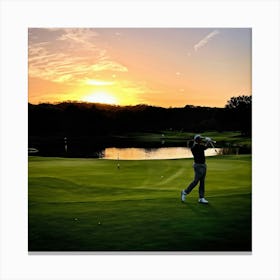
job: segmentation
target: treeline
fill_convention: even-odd
[[[188,105],[181,108],[165,108],[145,105],[127,106],[118,106],[90,103],[66,102],[55,104],[44,103],[36,105],[28,104],[29,136],[95,136],[119,134],[133,132],[145,132],[165,130],[170,130],[191,131],[191,132],[211,130],[222,131],[234,131],[238,130],[247,135],[251,135],[251,96],[242,96],[238,97],[232,97],[223,108],[204,107]]]

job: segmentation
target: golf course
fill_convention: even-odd
[[[119,161],[115,160],[29,156],[28,183],[28,246],[30,252],[47,251],[146,251],[176,251],[197,252],[213,251],[217,252],[226,251],[251,251],[251,202],[251,160],[251,155],[221,155],[207,158],[206,195],[209,205],[198,204],[198,188],[197,186],[182,204],[179,193],[193,180],[193,159],[155,160],[123,160]]]

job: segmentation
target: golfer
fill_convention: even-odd
[[[186,199],[186,197],[198,183],[199,181],[199,197],[198,202],[200,203],[207,204],[208,202],[204,197],[205,187],[205,183],[206,171],[207,167],[205,161],[205,156],[204,152],[208,147],[209,144],[211,140],[210,138],[206,138],[206,145],[202,144],[202,138],[204,138],[200,135],[195,135],[194,138],[194,143],[191,149],[194,159],[194,165],[193,163],[194,170],[195,176],[194,174],[194,179],[189,185],[187,188],[181,191],[181,200],[183,203]]]

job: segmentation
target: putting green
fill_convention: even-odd
[[[29,207],[29,251],[36,251],[251,251],[251,155],[241,155],[239,156],[223,156],[207,158],[208,168],[206,180],[206,197],[209,201],[209,205],[202,205],[197,203],[198,191],[196,187],[188,197],[186,203],[180,203],[180,191],[187,186],[193,178],[192,159],[168,160],[120,161],[120,168],[117,168],[117,162],[113,160],[54,158],[29,157],[29,187],[28,191]]]

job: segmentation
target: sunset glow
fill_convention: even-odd
[[[218,107],[223,107],[232,96],[251,95],[251,29],[245,28],[124,28],[30,28],[29,33],[28,69],[29,79],[28,89],[29,93],[29,102],[35,104],[43,102],[82,101],[121,105],[128,105],[145,104],[166,107],[181,107],[188,105]]]
[[[108,94],[104,92],[97,92],[84,97],[83,99],[82,97],[82,101],[90,102],[95,103],[101,103],[106,104],[117,105],[118,103],[118,102],[117,98],[112,95]]]

